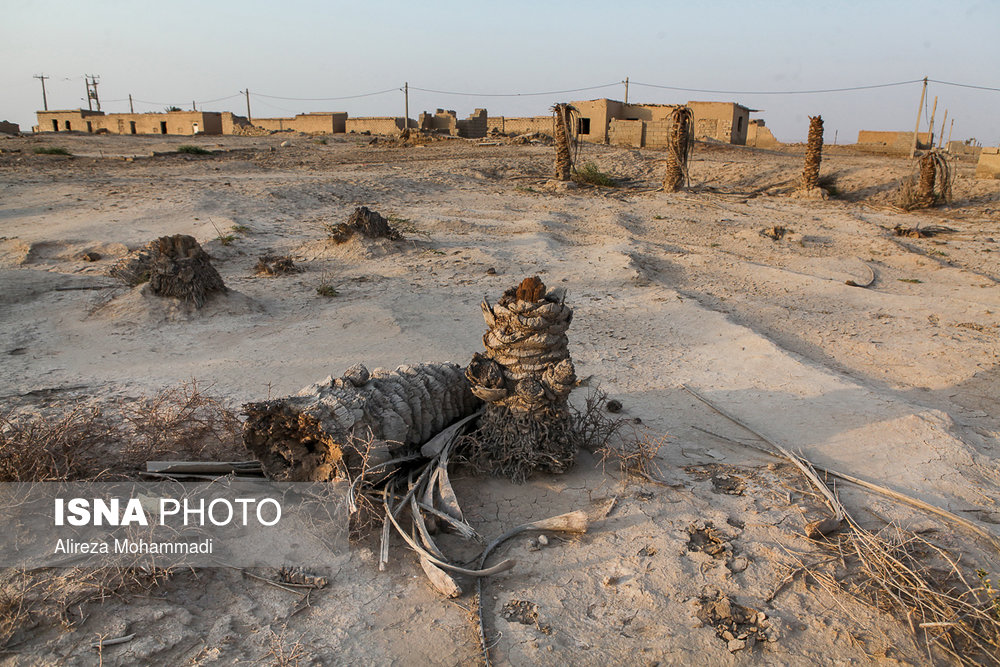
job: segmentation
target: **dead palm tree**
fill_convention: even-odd
[[[674,109],[670,116],[671,123],[668,137],[666,171],[663,187],[665,191],[674,192],[681,189],[688,180],[688,170],[687,166],[693,145],[693,117],[691,109],[685,105]]]
[[[576,136],[574,118],[577,111],[573,106],[565,103],[558,103],[550,107],[555,116],[556,125],[555,129],[556,133],[555,142],[556,148],[555,179],[562,181],[570,181],[573,158],[572,149],[576,143]]]
[[[808,190],[818,187],[820,165],[822,157],[823,135],[823,121],[820,115],[810,118],[810,124],[803,176],[803,189]]]
[[[572,310],[559,294],[547,293],[545,285],[535,275],[506,291],[495,305],[483,300],[482,307],[488,330],[484,336],[485,354],[475,354],[466,371],[473,393],[486,402],[485,411],[472,438],[475,448],[474,457],[498,474],[522,481],[533,471],[562,472],[572,466],[580,440],[569,409],[568,396],[576,381],[575,371],[568,349],[567,330],[572,319]]]

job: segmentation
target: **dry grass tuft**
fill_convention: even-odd
[[[25,634],[39,627],[58,625],[68,628],[84,620],[83,605],[115,597],[124,597],[132,593],[148,592],[169,578],[172,574],[164,569],[133,566],[110,566],[99,568],[38,569],[28,570],[10,568],[0,571],[0,650],[6,650],[26,639]]]
[[[984,571],[977,571],[978,581],[964,573],[956,557],[921,536],[891,524],[878,532],[867,531],[848,516],[851,531],[843,533],[836,542],[819,542],[836,556],[830,563],[841,563],[846,572],[836,573],[803,566],[810,576],[829,592],[843,591],[860,602],[880,611],[890,613],[907,623],[919,648],[926,651],[930,661],[934,662],[932,649],[939,649],[962,665],[1000,665],[1000,596],[992,587]]]
[[[141,471],[148,460],[184,458],[188,459],[229,460],[243,455],[238,417],[221,401],[203,392],[194,381],[135,401],[72,408],[60,414],[54,409],[39,411],[9,411],[0,415],[0,482],[75,481],[108,481],[130,477]]]

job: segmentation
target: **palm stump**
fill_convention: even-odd
[[[561,473],[573,466],[578,443],[567,399],[576,381],[575,371],[568,349],[567,330],[572,320],[573,310],[553,294],[547,294],[545,285],[536,277],[524,279],[518,287],[507,290],[494,306],[484,299],[482,309],[488,329],[483,338],[485,354],[475,353],[466,372],[473,394],[487,402],[478,429],[472,438],[475,444],[474,458],[496,473],[521,482],[533,471]]]

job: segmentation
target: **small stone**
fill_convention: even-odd
[[[280,142],[280,147],[287,147],[291,146],[291,142],[287,140]]]
[[[621,402],[617,400],[613,399],[607,402],[606,407],[607,411],[611,413],[620,413],[623,407]]]
[[[746,641],[739,639],[733,639],[728,642],[727,647],[729,651],[733,653],[746,647]]]
[[[486,274],[489,275],[496,275],[497,271],[494,267],[491,267],[486,270]]]
[[[748,568],[749,562],[747,558],[740,556],[730,561],[729,566],[730,571],[734,573],[738,573],[742,572]]]
[[[548,546],[549,542],[548,538],[543,534],[542,534],[537,537],[537,541],[539,545],[543,547]]]
[[[98,261],[103,257],[99,253],[91,251],[86,253],[82,257],[83,261],[92,262]]]
[[[727,641],[731,641],[734,639],[734,635],[729,631],[727,630],[722,632],[722,638],[726,640]]]
[[[540,550],[539,541],[535,538],[530,538],[527,544],[527,549],[530,551],[536,551]]]

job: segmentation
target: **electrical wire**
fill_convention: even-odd
[[[870,85],[839,88],[808,90],[768,91],[745,91],[715,90],[679,87],[630,81],[631,85],[680,91],[716,94],[739,95],[786,95],[832,93],[883,88],[922,83],[923,79],[912,80]]]
[[[1000,88],[958,83],[932,79],[928,79],[929,82],[952,86],[983,90],[1000,92]]]
[[[273,99],[295,101],[328,101],[352,99],[374,96],[398,91],[402,88],[392,88],[390,89],[356,95],[334,97],[312,98],[306,98],[284,97],[268,95],[260,93],[250,92],[251,96]]]
[[[580,88],[552,91],[525,93],[471,93],[463,92],[445,91],[421,88],[413,86],[409,86],[410,90],[437,94],[478,97],[519,97],[551,95],[592,90],[621,85],[621,81],[607,84]]]

